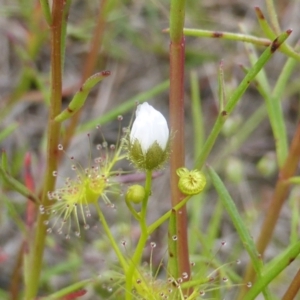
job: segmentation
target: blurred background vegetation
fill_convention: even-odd
[[[105,11],[106,15],[93,72],[109,69],[112,75],[105,79],[90,95],[81,115],[79,126],[67,152],[69,156],[73,155],[84,165],[89,159],[90,145],[85,133],[92,132],[92,145],[102,139],[94,129],[98,122],[102,122],[107,142],[115,141],[119,125],[114,116],[107,118],[104,123],[101,118],[129,99],[148,100],[168,118],[169,36],[161,31],[169,26],[169,1],[115,0],[105,0]],[[24,182],[24,158],[27,151],[32,153],[32,170],[37,191],[42,183],[41,179],[45,165],[45,144],[47,112],[49,96],[50,35],[38,1],[10,0],[0,0],[0,135],[1,147],[9,156],[11,175]],[[253,83],[243,97],[210,155],[209,162],[218,170],[241,211],[253,235],[257,234],[277,176],[274,143],[267,115],[252,124],[249,134],[242,126],[263,103],[263,99]],[[192,167],[195,151],[191,104],[191,73],[195,78],[200,90],[204,136],[209,133],[218,113],[218,82],[217,75],[220,61],[223,60],[226,94],[230,94],[244,76],[241,66],[249,67],[250,63],[243,43],[214,38],[186,37],[186,78],[185,86],[187,166]],[[49,236],[42,279],[41,294],[47,294],[77,280],[93,276],[111,267],[113,262],[111,250],[102,237],[101,228],[95,219],[93,229],[88,231],[82,239],[65,240],[56,235]],[[190,207],[191,259],[195,261],[207,260],[216,261],[215,267],[238,259],[242,262],[237,266],[224,267],[226,275],[233,280],[228,286],[240,281],[241,271],[248,259],[243,251],[232,225],[217,203],[217,196],[209,190],[204,197],[193,201]],[[63,105],[67,104],[80,86],[87,63],[93,37],[102,3],[96,0],[83,1],[73,0],[68,19],[65,65],[63,81]],[[259,5],[262,11],[266,10],[263,1],[229,0],[187,1],[185,27],[239,33],[245,31],[259,37],[265,37],[257,22],[254,6]],[[0,299],[7,299],[12,277],[16,276],[26,207],[24,198],[3,184],[1,188],[0,213]],[[281,252],[291,238],[297,239],[299,216],[294,216],[294,238],[291,234],[291,207],[299,210],[299,190],[294,189],[291,199],[284,208],[272,242],[266,253],[266,261]],[[297,66],[287,86],[282,102],[288,136],[293,134],[299,115],[299,67]],[[294,28],[289,44],[295,44],[299,36],[299,1],[278,0],[275,4],[282,29]],[[128,238],[135,242],[138,232],[128,213],[124,215],[124,204],[117,202],[117,209],[113,212],[108,212],[113,230],[120,240]],[[168,167],[156,181],[149,209],[151,221],[169,208],[168,196],[165,192],[166,201],[156,201],[168,185]],[[277,52],[265,68],[270,85],[274,84],[282,68],[285,56]],[[158,245],[153,263],[157,265],[165,254],[166,227],[151,237]],[[272,285],[273,290],[280,292],[293,275],[294,270],[290,269]],[[70,162],[66,157],[60,167],[61,180],[70,173]],[[126,126],[134,112],[134,108],[124,112]],[[263,51],[264,47],[254,47],[258,54]],[[196,269],[195,273],[204,273],[209,271]],[[90,299],[95,299],[94,292],[90,290]],[[223,240],[228,243],[218,251]],[[149,261],[149,249],[145,256],[145,261]],[[266,165],[259,161],[264,157]],[[208,233],[213,238],[206,240]],[[223,295],[231,293],[226,290]]]

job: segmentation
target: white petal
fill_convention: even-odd
[[[132,144],[137,138],[141,146],[144,154],[145,154],[155,141],[156,141],[164,151],[168,143],[169,135],[169,131],[166,119],[164,117],[159,111],[156,110],[146,102],[145,103],[138,105],[136,112],[136,118],[133,124],[130,135],[130,140]]]

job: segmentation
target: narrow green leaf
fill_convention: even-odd
[[[87,79],[80,89],[75,95],[71,101],[66,109],[57,116],[55,117],[55,121],[57,122],[61,122],[66,120],[72,116],[83,106],[90,91],[95,85],[106,77],[110,75],[110,71],[104,71],[97,73]]]
[[[223,183],[215,171],[209,166],[207,167],[209,175],[222,203],[230,217],[232,222],[236,229],[241,241],[249,255],[253,264],[254,268],[258,275],[262,273],[261,272],[263,265],[258,253],[254,242],[244,222],[237,209],[235,204]]]
[[[224,207],[229,215],[232,222],[237,232],[242,243],[249,255],[252,263],[253,267],[257,274],[258,280],[259,281],[262,275],[263,264],[254,242],[244,222],[237,209],[235,204],[217,173],[209,166],[207,166],[208,172],[214,186],[222,202]],[[262,291],[266,299],[271,299],[270,292],[267,287],[264,287]]]

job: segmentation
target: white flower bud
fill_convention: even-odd
[[[167,122],[163,115],[146,102],[137,106],[136,114],[136,118],[132,126],[129,138],[129,159],[140,169],[152,170],[160,168],[167,159],[169,152],[169,131]]]

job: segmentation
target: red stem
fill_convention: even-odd
[[[173,207],[183,200],[184,196],[178,188],[178,177],[176,173],[177,169],[185,165],[185,154],[184,131],[184,126],[185,122],[184,117],[184,67],[185,45],[184,37],[178,42],[174,41],[170,43],[170,127],[174,134],[174,136],[171,141],[171,149],[172,149],[170,161],[171,169],[171,193],[172,205]],[[190,275],[190,271],[187,229],[187,217],[186,208],[184,205],[177,213],[177,247],[179,276],[181,277],[183,273],[187,273],[188,277],[184,279],[189,281]]]

